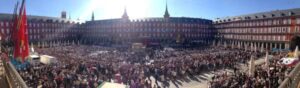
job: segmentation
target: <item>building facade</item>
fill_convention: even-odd
[[[39,43],[40,45],[45,44],[51,44],[58,43],[70,42],[79,40],[78,34],[79,36],[81,31],[83,30],[79,30],[83,28],[79,22],[78,22],[63,18],[48,17],[38,16],[29,16],[31,15],[27,16],[27,23],[29,38],[30,43],[34,44],[38,44]],[[11,42],[12,24],[13,26],[12,19],[13,15],[11,14],[0,14],[0,30],[1,40],[4,45],[9,45]]]
[[[157,44],[162,45],[179,44],[197,42],[208,44],[209,42],[213,40],[215,30],[213,30],[212,21],[210,20],[198,18],[176,17],[170,17],[167,7],[165,12],[164,17],[153,18],[133,19],[129,19],[125,8],[122,18],[117,19],[99,20],[94,20],[94,15],[92,15],[92,20],[85,23],[82,25],[86,28],[82,36],[83,42],[91,44],[102,44],[106,43],[111,44],[127,44],[129,45],[136,42],[143,43],[146,45],[153,45]]]
[[[176,17],[171,17],[166,6],[165,13],[163,17],[152,18],[134,19],[129,19],[125,8],[123,16],[121,18],[115,19],[100,20],[96,20],[93,13],[91,21],[86,21],[85,23],[81,23],[67,19],[66,18],[66,12],[62,12],[62,18],[54,17],[32,16],[27,16],[28,23],[29,39],[30,43],[37,44],[41,46],[46,44],[46,46],[55,45],[62,43],[66,43],[70,44],[72,42],[90,44],[117,44],[130,45],[133,43],[142,43],[146,45],[172,45],[176,44],[178,45],[195,43],[200,44],[209,44],[213,39],[213,35],[217,32],[213,28],[212,22],[214,21],[200,18]],[[2,39],[4,39],[3,43],[7,45],[11,42],[10,36],[12,31],[12,14],[0,14],[0,30]]]
[[[231,44],[235,46],[239,45],[243,47],[256,47],[265,49],[269,50],[274,49],[286,49],[290,48],[290,42],[292,38],[298,35],[299,35],[300,29],[299,31],[300,23],[300,9],[290,9],[286,10],[279,10],[267,12],[258,13],[238,16],[224,18],[222,19],[218,19],[214,22],[214,26],[218,31],[217,39],[222,43],[226,43]]]
[[[37,44],[50,44],[55,45],[62,43],[66,43],[70,44],[72,42],[90,44],[117,44],[122,45],[136,43],[143,43],[147,45],[154,45],[156,44],[161,45],[184,44],[196,42],[203,44],[212,44],[212,40],[217,40],[217,42],[234,46],[247,47],[254,47],[271,50],[272,49],[288,49],[290,46],[291,40],[300,33],[300,8],[284,10],[280,10],[237,16],[218,19],[214,21],[200,18],[178,17],[171,17],[166,6],[165,14],[161,17],[136,19],[129,19],[125,8],[123,16],[117,19],[95,20],[94,14],[92,14],[92,20],[81,23],[64,18],[36,16],[28,16],[28,26],[30,43]],[[3,43],[9,45],[11,40],[10,38],[12,22],[12,14],[0,14],[0,32]]]

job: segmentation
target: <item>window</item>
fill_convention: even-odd
[[[9,25],[9,22],[6,22],[6,27],[10,26]]]
[[[297,18],[296,21],[297,24],[300,24],[300,18]]]
[[[9,29],[7,29],[6,33],[9,34]]]

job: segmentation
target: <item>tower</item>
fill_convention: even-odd
[[[129,19],[129,17],[128,17],[126,8],[125,6],[124,12],[122,16],[123,19]]]
[[[168,5],[166,0],[166,7],[165,11],[164,18],[169,18],[170,16],[168,10]]]
[[[66,11],[62,11],[61,14],[61,18],[67,19],[66,18]]]
[[[93,22],[95,18],[94,17],[94,12],[92,12],[91,22],[92,20]]]

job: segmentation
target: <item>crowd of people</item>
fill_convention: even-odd
[[[95,88],[104,82],[113,82],[127,85],[131,88],[163,88],[168,86],[167,82],[182,79],[188,76],[194,76],[206,71],[214,71],[218,69],[223,69],[228,68],[233,69],[237,69],[237,64],[242,63],[247,63],[249,60],[251,55],[258,57],[264,55],[263,53],[218,47],[213,47],[197,49],[175,49],[171,48],[159,49],[134,50],[130,49],[96,46],[74,45],[70,46],[47,48],[36,48],[35,50],[40,54],[44,54],[56,57],[58,63],[46,64],[38,63],[40,64],[30,65],[25,69],[18,71],[29,87],[52,88],[58,88],[62,87],[67,88]],[[235,79],[242,80],[247,79],[242,75],[234,75],[237,77],[215,77],[212,83],[212,88],[216,88],[220,84],[221,80],[229,80],[229,86]],[[256,75],[260,76],[264,72],[257,70]],[[244,81],[236,85],[245,84],[252,81]],[[158,82],[163,83],[158,86]],[[260,79],[263,77],[256,77]]]
[[[249,69],[248,71],[243,71],[241,70],[230,74],[226,73],[227,72],[217,74],[214,76],[213,76],[211,81],[210,82],[210,88],[277,88],[282,83],[284,79],[292,69],[292,67],[285,66],[279,63],[280,59],[286,55],[286,53],[273,53],[273,56],[271,60],[269,60],[269,64],[268,65],[264,63],[256,65],[255,66],[254,74],[249,73]]]

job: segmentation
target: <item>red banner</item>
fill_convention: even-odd
[[[27,24],[27,20],[25,7],[24,3],[21,8],[19,17],[16,22],[17,23],[15,28],[14,31],[13,35],[14,37],[14,58],[19,59],[20,62],[21,60],[23,63],[28,56],[29,54],[29,46],[28,35]]]

